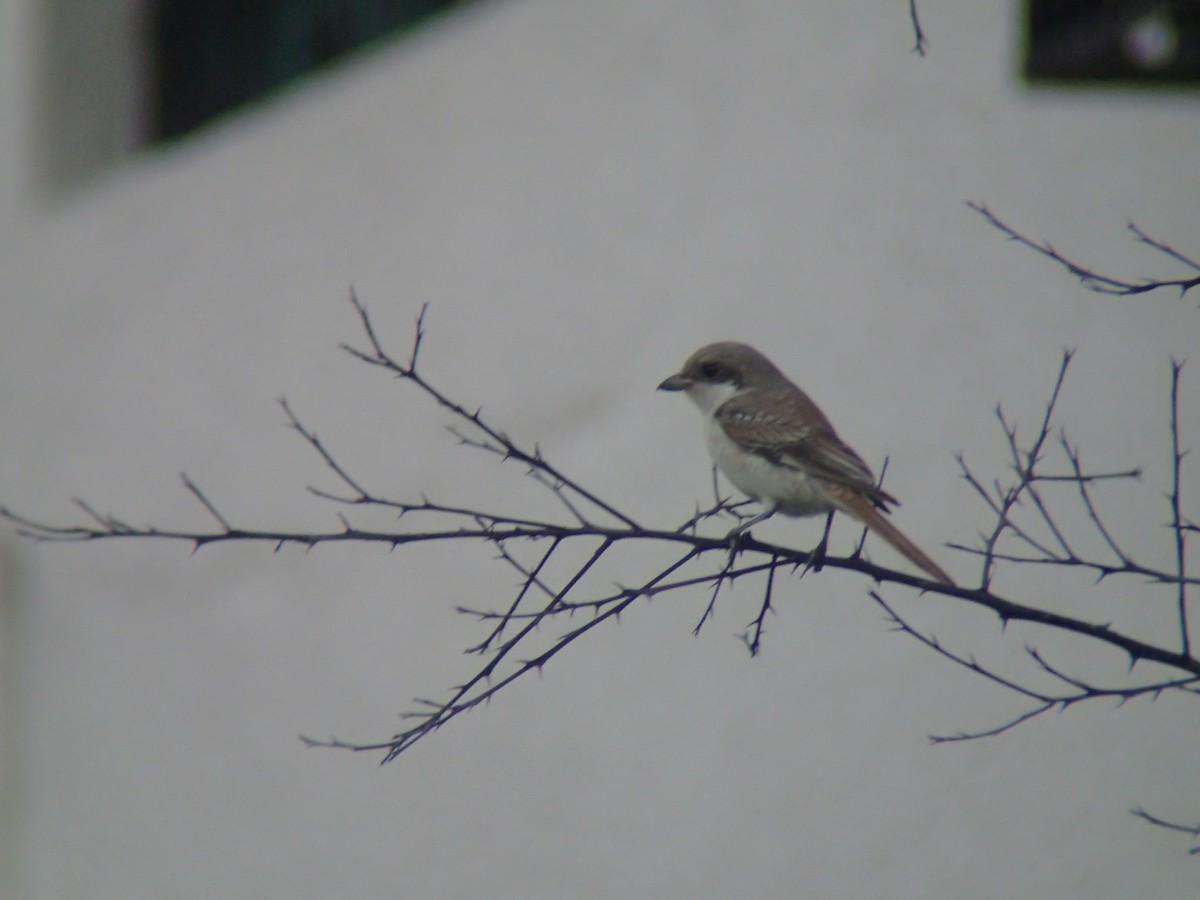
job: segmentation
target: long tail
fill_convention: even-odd
[[[831,497],[840,509],[857,520],[875,533],[916,566],[936,580],[950,587],[957,586],[950,576],[935,563],[908,538],[893,525],[864,497],[844,489],[837,492]]]

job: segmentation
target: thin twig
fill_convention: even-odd
[[[766,617],[768,612],[772,611],[772,600],[775,577],[779,561],[778,556],[772,556],[768,571],[763,597],[757,616],[748,627],[743,639],[747,646],[752,657],[757,657],[761,649]]]
[[[1166,820],[1151,814],[1141,807],[1135,807],[1130,813],[1158,827],[1187,834],[1200,841],[1200,824],[1194,825],[1187,825]],[[1191,847],[1188,852],[1193,855],[1200,854],[1200,845]]]
[[[1181,299],[1190,290],[1200,285],[1200,276],[1175,279],[1145,279],[1135,282],[1099,273],[1062,255],[1047,241],[1038,242],[1027,237],[994,215],[983,203],[968,201],[967,206],[985,218],[988,223],[1003,233],[1010,239],[1053,261],[1078,279],[1087,288],[1097,293],[1115,296],[1133,296],[1165,288],[1179,289]],[[1148,237],[1132,222],[1127,226],[1141,242],[1200,272],[1200,264],[1166,244]]]
[[[927,40],[924,33],[919,19],[917,7],[917,0],[909,0],[909,8],[910,18],[914,34],[914,38],[915,42],[912,51],[920,56],[926,56],[926,50]]]
[[[350,300],[362,323],[371,348],[369,353],[343,343],[340,347],[357,359],[386,369],[416,385],[442,407],[478,430],[504,451],[504,456],[527,464],[532,469],[543,472],[555,482],[631,528],[637,528],[638,524],[634,519],[602,500],[554,467],[535,450],[531,452],[521,449],[505,435],[484,420],[478,408],[474,413],[447,397],[434,387],[417,371],[416,364],[425,333],[424,320],[429,305],[424,305],[418,317],[411,353],[407,364],[400,364],[386,352],[374,331],[365,306],[352,290]]]
[[[1178,418],[1178,397],[1180,377],[1183,363],[1171,358],[1170,426],[1172,441],[1172,486],[1170,498],[1176,558],[1175,562],[1178,584],[1177,605],[1182,655],[1190,655],[1190,631],[1188,617],[1186,550],[1186,536],[1181,509],[1181,491],[1180,487],[1182,463],[1185,453],[1180,446],[1180,430]]]

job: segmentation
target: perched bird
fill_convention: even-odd
[[[708,449],[715,465],[737,488],[764,506],[762,513],[734,530],[733,537],[778,512],[795,518],[842,511],[866,526],[933,579],[951,587],[954,580],[882,515],[899,502],[877,485],[873,474],[856,452],[840,439],[823,412],[765,356],[746,344],[720,341],[697,350],[678,373],[667,378],[658,386],[658,390],[685,392],[704,415]]]

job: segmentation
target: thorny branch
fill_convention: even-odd
[[[964,479],[989,509],[996,522],[978,547],[955,543],[949,545],[982,559],[982,583],[988,586],[999,563],[1047,566],[1092,572],[1096,581],[1133,577],[1144,585],[1166,587],[1174,597],[1178,626],[1178,661],[1193,660],[1189,636],[1188,591],[1200,581],[1186,572],[1185,559],[1186,523],[1182,513],[1178,403],[1179,365],[1173,361],[1170,409],[1172,452],[1171,528],[1176,549],[1174,570],[1164,570],[1141,564],[1119,542],[1112,527],[1103,519],[1095,492],[1099,485],[1140,478],[1140,469],[1105,472],[1085,472],[1079,452],[1061,429],[1054,435],[1052,417],[1073,354],[1066,350],[1040,426],[1026,446],[1000,407],[995,410],[1012,459],[1010,480],[986,483],[960,455],[958,460]],[[1154,657],[1130,655],[1128,675],[1118,684],[1102,684],[1064,672],[1035,647],[1024,648],[1035,670],[1061,684],[1058,691],[1031,688],[1033,677],[1026,680],[1003,675],[969,655],[956,653],[943,646],[934,635],[917,630],[877,594],[872,594],[896,629],[911,636],[946,659],[1031,701],[1030,705],[1011,718],[983,729],[931,736],[932,743],[947,743],[996,736],[1053,710],[1063,711],[1083,701],[1108,697],[1121,704],[1136,697],[1155,699],[1169,692],[1200,696],[1200,674],[1188,664],[1177,666],[1159,657],[1169,668],[1135,677],[1135,664]],[[1107,551],[1090,555],[1078,549],[1086,534],[1068,535],[1061,523],[1063,492],[1076,494],[1083,520]],[[1065,470],[1046,471],[1057,456],[1065,462]],[[1097,633],[1110,630],[1109,623],[1096,623]]]
[[[695,628],[697,634],[715,611],[725,588],[747,576],[761,584],[761,602],[743,637],[752,656],[761,651],[767,614],[776,609],[776,589],[810,572],[811,554],[742,535],[732,548],[722,526],[713,537],[700,532],[711,519],[743,517],[742,505],[719,496],[675,527],[648,528],[552,464],[536,446],[524,447],[475,411],[445,396],[417,367],[425,333],[425,309],[421,311],[407,360],[394,358],[380,343],[364,304],[350,296],[367,341],[367,350],[343,345],[350,355],[409,383],[450,413],[459,444],[523,466],[531,481],[558,499],[566,518],[558,520],[437,503],[427,497],[401,501],[378,494],[348,470],[284,400],[280,401],[289,427],[307,443],[342,487],[338,492],[310,487],[311,494],[347,508],[379,508],[406,522],[410,512],[439,527],[381,530],[358,527],[340,513],[336,529],[322,532],[247,529],[233,524],[195,483],[184,475],[184,485],[216,527],[203,531],[134,526],[75,500],[86,519],[80,524],[53,526],[0,506],[0,515],[16,524],[21,534],[41,541],[88,541],[115,538],[154,538],[183,541],[198,547],[233,540],[306,547],[342,541],[376,542],[393,548],[439,540],[489,545],[500,561],[519,575],[513,598],[495,608],[458,607],[458,611],[487,626],[485,635],[467,650],[484,661],[442,700],[419,698],[403,716],[410,725],[384,741],[305,740],[309,745],[381,752],[385,763],[458,716],[488,701],[526,674],[540,671],[572,644],[644,598],[708,588],[709,600]],[[1127,683],[1098,685],[1062,670],[1032,645],[1026,649],[1032,673],[1062,686],[1058,692],[1031,686],[1029,674],[1003,674],[915,627],[877,589],[870,594],[896,628],[949,661],[1032,702],[1021,714],[993,726],[932,738],[939,743],[995,736],[1050,711],[1098,698],[1125,700],[1171,692],[1200,694],[1200,664],[1187,637],[1187,590],[1198,581],[1185,571],[1185,537],[1196,525],[1184,515],[1178,407],[1180,365],[1175,363],[1171,405],[1174,465],[1171,499],[1177,548],[1175,571],[1162,571],[1137,563],[1102,516],[1098,493],[1105,484],[1139,478],[1140,470],[1090,471],[1054,419],[1072,356],[1065,352],[1037,430],[1027,441],[1001,407],[996,410],[1012,467],[1008,481],[983,477],[959,457],[962,476],[995,520],[976,545],[950,544],[980,561],[978,584],[952,588],[868,561],[857,548],[847,557],[823,557],[823,568],[859,572],[882,584],[912,589],[993,613],[1002,624],[1024,621],[1054,632],[1077,634],[1125,654],[1131,667]],[[998,566],[1018,563],[1084,570],[1098,579],[1129,577],[1170,589],[1177,609],[1181,639],[1173,646],[1152,643],[1105,623],[1062,614],[1000,595],[992,588]],[[604,574],[616,548],[631,542],[660,553],[651,574],[620,585]],[[1076,548],[1086,543],[1065,525],[1058,509],[1071,496],[1107,553],[1089,556]],[[549,574],[563,558],[574,561],[567,576]],[[1135,679],[1133,669],[1138,662],[1155,664],[1152,672]],[[1063,460],[1059,469],[1047,470],[1051,457]]]
[[[315,496],[349,508],[376,508],[394,513],[399,520],[416,513],[441,527],[379,530],[356,526],[345,513],[338,514],[338,528],[323,532],[249,529],[233,524],[195,482],[183,475],[184,487],[216,525],[208,531],[134,526],[75,500],[86,521],[68,526],[49,525],[0,506],[0,515],[16,524],[21,535],[44,541],[87,541],[127,537],[156,538],[188,542],[195,549],[218,542],[251,541],[306,547],[343,541],[380,543],[393,548],[414,544],[451,541],[486,544],[522,579],[514,597],[500,609],[457,608],[459,612],[488,625],[486,636],[468,650],[486,661],[443,700],[416,699],[414,709],[402,715],[414,724],[387,740],[366,743],[305,739],[308,744],[381,751],[385,762],[461,714],[489,700],[519,678],[539,670],[571,644],[606,621],[615,620],[638,599],[708,586],[713,597],[696,630],[712,615],[720,591],[745,575],[765,579],[760,612],[748,629],[747,646],[758,653],[779,565],[802,566],[810,560],[806,552],[772,546],[745,534],[732,550],[726,537],[700,534],[700,526],[717,517],[741,518],[743,503],[720,498],[675,527],[649,529],[548,461],[537,446],[524,447],[473,410],[449,398],[425,378],[418,365],[425,335],[425,309],[421,310],[406,360],[392,355],[381,344],[365,306],[352,294],[350,299],[366,338],[366,348],[341,345],[352,356],[410,383],[448,412],[457,424],[449,429],[461,445],[522,466],[533,482],[552,493],[567,516],[563,521],[440,503],[423,496],[416,500],[397,500],[375,492],[338,460],[316,433],[302,422],[286,398],[279,400],[288,426],[309,445],[340,485],[340,489],[307,488]],[[613,589],[596,586],[614,548],[632,541],[656,546],[662,555],[652,575]],[[927,590],[932,586],[924,577],[885,569],[856,554],[842,559],[826,558],[825,566],[862,572],[875,579]],[[569,548],[590,548],[565,580],[554,581],[545,572]],[[524,562],[521,550],[542,541],[546,545],[531,563]],[[547,640],[547,625],[571,622],[578,614],[587,617],[582,623],[565,624]],[[707,563],[714,558],[722,561],[715,569]]]
[[[1099,685],[1068,675],[1048,662],[1035,647],[1025,649],[1036,670],[1066,685],[1060,693],[1039,690],[983,665],[972,656],[959,654],[944,647],[934,635],[917,630],[877,593],[871,594],[897,630],[911,636],[949,661],[1033,701],[1034,705],[1011,719],[977,731],[930,736],[936,744],[998,735],[1051,709],[1063,710],[1085,700],[1107,697],[1125,701],[1138,696],[1156,697],[1169,690],[1200,694],[1200,674],[1186,634],[1187,589],[1198,582],[1184,571],[1182,549],[1178,553],[1176,571],[1163,571],[1137,563],[1129,552],[1122,548],[1101,516],[1093,492],[1097,484],[1140,478],[1140,469],[1105,472],[1085,472],[1077,449],[1070,443],[1064,431],[1054,429],[1053,418],[1073,353],[1065,351],[1039,426],[1027,444],[1022,442],[1018,429],[998,406],[996,413],[1011,460],[1011,480],[994,479],[989,484],[971,468],[963,456],[957,457],[963,478],[991,512],[995,524],[981,536],[979,546],[955,543],[949,546],[979,558],[981,592],[992,598],[989,604],[1005,623],[1016,620],[1035,621],[1060,627],[1046,619],[1031,619],[1023,610],[1011,617],[989,590],[999,563],[1052,566],[1090,571],[1098,581],[1119,576],[1133,576],[1146,583],[1167,585],[1176,596],[1179,611],[1181,650],[1177,652],[1161,645],[1152,653],[1129,650],[1130,682],[1117,686]],[[1088,555],[1074,548],[1084,543],[1082,535],[1069,535],[1063,523],[1062,496],[1077,495],[1085,520],[1109,552],[1104,556]],[[1161,662],[1175,673],[1158,674],[1132,681],[1132,668],[1139,661]],[[1115,632],[1108,623],[1092,623],[1088,635],[1109,643]],[[1055,450],[1066,462],[1065,470],[1045,472],[1049,454]],[[1178,445],[1177,391],[1173,391],[1171,419],[1176,449]],[[1172,506],[1179,502],[1179,474],[1176,468]],[[1065,629],[1082,633],[1075,621]],[[1176,467],[1182,457],[1176,452]]]
[[[1057,441],[1072,470],[1067,479],[1077,485],[1086,516],[1112,555],[1112,560],[1083,559],[1059,538],[1059,551],[1048,551],[1010,518],[1013,503],[997,502],[959,459],[966,479],[997,515],[997,531],[1008,531],[1026,550],[1019,555],[1000,555],[989,545],[987,559],[1092,569],[1099,581],[1115,575],[1139,575],[1145,582],[1173,589],[1180,656],[1193,658],[1188,591],[1199,581],[1188,574],[1186,544],[1188,535],[1200,531],[1200,527],[1183,513],[1182,464],[1188,452],[1181,447],[1180,384],[1183,362],[1172,358],[1169,421],[1171,448],[1170,528],[1173,538],[1174,568],[1167,572],[1137,565],[1101,518],[1090,490],[1097,481],[1140,477],[1138,469],[1095,476],[1084,474],[1078,450],[1060,433]],[[1185,278],[1128,280],[1095,271],[1060,254],[1048,241],[1035,241],[1001,220],[981,202],[966,204],[1009,239],[1055,262],[1093,292],[1117,296],[1132,296],[1166,288],[1177,289],[1181,298],[1200,283],[1200,275]],[[1080,700],[1107,694],[1121,701],[1141,693],[1154,697],[1170,689],[1197,696],[1200,687],[1193,678],[1165,678],[1109,690],[1066,675],[1051,665],[1034,649],[1027,650],[1041,669],[1075,690],[1045,697],[1013,685],[1006,685],[1040,703],[1017,718],[979,735],[998,733],[1053,708],[1063,709]],[[1036,501],[1035,482],[1048,483],[1056,477],[1033,471],[1036,455],[1031,454],[1027,468],[1016,467],[1017,482],[1003,490],[997,482],[996,494],[1016,500],[1023,491],[1034,497],[1038,510],[1047,519],[1045,509]],[[1149,235],[1131,221],[1126,226],[1138,242],[1192,271],[1200,274],[1200,261]],[[1189,834],[1200,842],[1200,825],[1183,825],[1155,816],[1139,807],[1130,812],[1154,825]],[[931,636],[918,633],[884,605],[897,627],[946,655]],[[954,661],[991,679],[994,674],[979,668],[974,659],[950,656]],[[1065,352],[1062,368],[1050,405],[1055,403],[1071,355]],[[997,412],[1015,455],[1015,430],[1010,431],[998,407]],[[976,735],[964,734],[935,740],[968,739]],[[1045,424],[1035,445],[1040,445],[1046,432]],[[1052,522],[1046,521],[1056,538],[1060,537]],[[1200,855],[1200,843],[1189,851]]]
[[[1189,655],[1191,646],[1188,616],[1187,589],[1189,580],[1186,576],[1186,534],[1181,507],[1180,475],[1184,452],[1180,449],[1178,411],[1179,381],[1183,363],[1171,359],[1172,375],[1170,424],[1172,441],[1172,487],[1170,498],[1172,517],[1171,526],[1175,539],[1176,573],[1178,577],[1177,590],[1177,604],[1181,650],[1184,655]]]
[[[967,205],[1011,240],[1053,261],[1079,280],[1087,288],[1098,293],[1116,296],[1132,296],[1167,288],[1178,289],[1181,299],[1192,289],[1200,285],[1200,261],[1186,255],[1162,241],[1152,238],[1133,222],[1127,223],[1127,228],[1139,242],[1197,273],[1193,276],[1170,279],[1144,279],[1133,281],[1100,273],[1062,255],[1049,242],[1031,239],[1000,219],[984,203],[968,201]]]

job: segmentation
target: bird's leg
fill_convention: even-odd
[[[747,534],[752,527],[769,518],[773,515],[775,511],[774,507],[767,507],[763,512],[749,520],[738,525],[727,534],[726,539],[730,542],[731,550],[737,547],[738,542],[742,535]]]
[[[831,528],[835,510],[830,510],[827,517],[822,537],[815,549],[810,553],[810,568],[814,571],[818,572],[822,569],[826,555]]]

